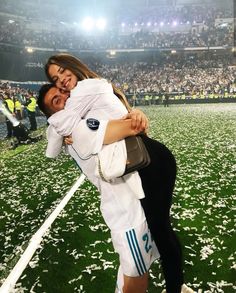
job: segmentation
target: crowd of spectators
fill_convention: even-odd
[[[164,54],[154,61],[149,60],[145,61],[130,61],[126,59],[107,63],[99,61],[95,58],[89,66],[103,77],[114,83],[126,93],[130,97],[137,95],[144,97],[147,94],[155,95],[160,97],[164,95],[175,96],[177,99],[184,96],[190,98],[200,98],[219,97],[227,97],[236,95],[236,66],[233,66],[233,55],[213,55],[201,56],[189,54],[179,56]],[[0,84],[0,93],[4,92],[12,97],[16,96],[23,102],[32,91],[18,87],[13,87],[8,84]]]
[[[0,22],[0,43],[5,43],[17,46],[27,46],[58,49],[81,50],[129,49],[156,49],[215,46],[233,46],[233,29],[231,24],[224,27],[214,25],[217,18],[233,18],[232,12],[229,8],[222,9],[205,6],[182,6],[181,8],[167,7],[146,8],[142,13],[133,15],[130,11],[125,10],[123,15],[117,17],[119,21],[108,29],[102,33],[93,35],[84,33],[78,26],[74,25],[66,26],[59,22],[55,25],[57,29],[53,31],[51,30],[42,30],[30,29],[29,23],[34,20],[15,20],[10,22],[3,18]],[[169,31],[162,28],[154,29],[154,26],[160,26],[162,22],[162,26],[171,27],[173,28]],[[193,27],[198,23],[202,23],[201,30]],[[184,30],[180,32],[179,27],[189,24]],[[121,29],[121,20],[126,27]],[[173,27],[173,22],[175,22],[175,30]],[[139,28],[134,29],[136,24]]]
[[[33,32],[25,29],[18,24],[7,24],[0,25],[0,43],[5,43],[17,46],[26,46],[59,49],[84,50],[126,49],[160,49],[175,48],[198,47],[221,46],[233,46],[233,33],[232,29],[227,27],[223,28],[218,28],[204,29],[200,32],[193,31],[185,32],[151,32],[144,30],[126,35],[119,34],[112,31],[96,36],[86,36],[75,30],[64,30],[60,32],[50,32],[46,31],[42,32]]]
[[[161,22],[170,23],[176,22],[180,24],[181,23],[187,23],[192,24],[199,23],[203,23],[210,27],[214,26],[216,18],[233,18],[233,12],[232,7],[228,7],[226,2],[224,7],[217,7],[214,2],[214,5],[193,5],[171,6],[164,6],[148,7],[138,13],[136,12],[135,14],[125,8],[120,19],[123,22],[130,26],[134,25],[135,23],[139,24],[143,24],[147,23],[147,19],[151,24],[160,24]]]
[[[123,0],[119,0],[119,2],[113,6],[112,3],[105,3],[105,8],[110,11],[113,22],[112,24],[118,25],[124,22],[129,26],[133,26],[135,23],[140,24],[149,22],[153,23],[159,23],[163,21],[171,23],[174,21],[185,23],[205,23],[209,26],[213,25],[216,18],[233,18],[233,1],[229,0],[225,0],[223,5],[213,1],[207,4],[207,2],[202,3],[196,4],[196,1],[191,4],[190,2],[184,4],[183,0],[181,4],[176,3],[171,5],[170,2],[160,4],[157,0],[150,3],[146,1],[135,3],[129,5],[128,1]],[[44,3],[40,1],[28,1],[22,0],[14,1],[2,0],[0,3],[0,10],[1,12],[26,18],[28,20],[43,20],[45,21],[52,20],[52,10],[54,13],[54,17],[62,21],[77,21],[80,16],[81,5],[84,9],[86,4],[74,3],[61,10],[60,0]],[[104,5],[98,1],[97,3],[93,3],[93,8],[100,8]]]
[[[0,94],[1,96],[6,95],[12,98],[14,98],[14,97],[20,100],[23,104],[26,102],[27,98],[31,96],[32,95],[37,95],[37,91],[31,89],[26,86],[28,85],[24,85],[24,87],[21,86],[15,82],[14,81],[14,85],[11,84],[11,81],[1,81],[0,79]]]
[[[5,97],[7,97],[14,101],[14,102],[18,100],[22,107],[22,117],[27,117],[25,105],[27,104],[27,102],[30,98],[30,97],[34,96],[36,97],[38,93],[35,91],[29,88],[27,88],[27,85],[25,88],[15,84],[13,85],[9,82],[4,81],[0,81],[0,100],[4,100]],[[1,123],[1,118],[0,121]]]
[[[205,98],[213,94],[217,96],[227,96],[236,94],[236,67],[231,66],[229,59],[224,56],[222,57],[216,56],[211,59],[206,59],[200,60],[190,55],[188,58],[184,58],[169,60],[163,58],[160,62],[156,63],[138,62],[130,63],[126,62],[122,64],[110,65],[103,64],[97,65],[97,69],[100,73],[100,74],[113,82],[123,89],[126,93],[131,95],[138,94],[155,93],[155,95],[159,95],[168,94],[177,96],[185,94],[183,95],[190,97],[196,96],[197,97],[204,96]]]

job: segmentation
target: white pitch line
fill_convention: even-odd
[[[0,288],[0,293],[10,293],[14,288],[17,281],[23,272],[33,255],[39,246],[44,234],[54,221],[62,210],[66,205],[72,196],[78,188],[83,182],[85,178],[85,174],[82,174],[75,183],[63,199],[54,210],[39,229],[32,237],[29,242],[28,246],[6,279],[3,284]]]

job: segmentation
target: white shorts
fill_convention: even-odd
[[[132,229],[126,231],[112,232],[111,233],[112,240],[115,251],[119,254],[120,265],[125,276],[134,277],[140,276],[148,271],[153,261],[157,259],[160,255],[148,229],[147,223],[146,221],[139,226]]]

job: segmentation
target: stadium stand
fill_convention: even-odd
[[[159,104],[168,99],[170,103],[213,101],[236,101],[236,92],[234,46],[234,28],[232,2],[227,0],[224,4],[220,1],[145,1],[139,0],[141,9],[136,5],[121,5],[106,30],[100,32],[96,30],[86,33],[79,24],[74,22],[74,15],[72,10],[58,10],[57,18],[52,18],[50,11],[53,4],[54,10],[58,8],[53,1],[40,7],[40,1],[33,4],[27,0],[21,0],[16,4],[11,1],[5,1],[0,2],[0,57],[2,61],[0,72],[0,79],[18,82],[27,81],[34,81],[25,83],[11,84],[11,90],[13,94],[23,88],[23,97],[27,88],[37,90],[39,84],[45,81],[43,66],[48,57],[56,52],[69,52],[79,57],[102,75],[122,88],[131,102],[140,105]],[[6,82],[0,84],[0,91],[4,93]]]

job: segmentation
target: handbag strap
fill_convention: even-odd
[[[103,181],[108,182],[110,181],[106,179],[102,171],[101,164],[99,157],[97,155],[98,165],[98,171],[100,176]]]

